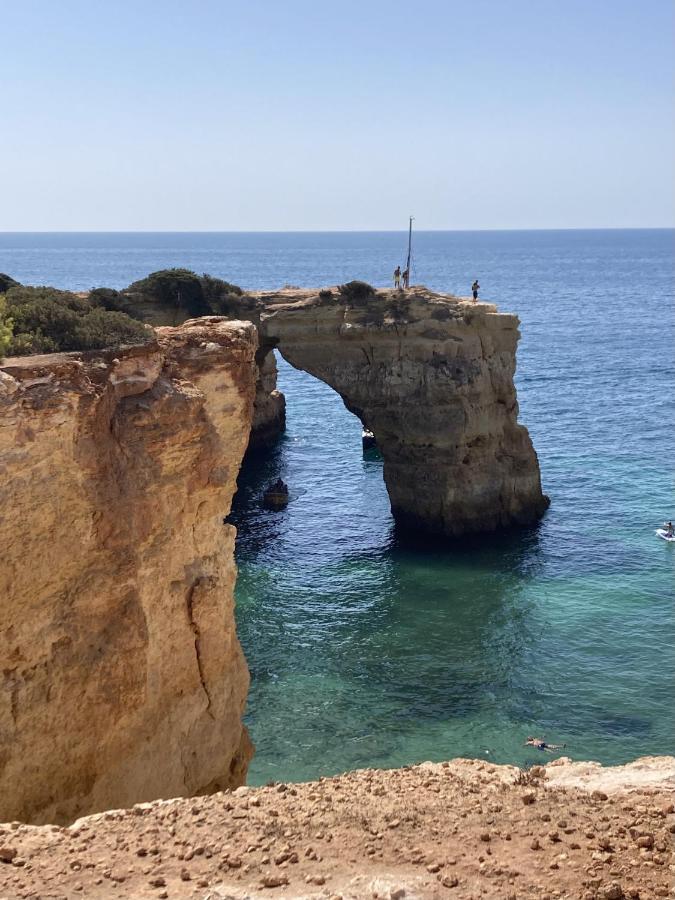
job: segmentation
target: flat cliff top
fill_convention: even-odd
[[[61,897],[254,898],[258,897],[365,898],[441,897],[456,898],[575,898],[613,900],[670,896],[669,846],[675,831],[675,757],[649,757],[620,768],[560,760],[528,772],[469,759],[389,771],[363,770],[311,783],[248,788],[198,798],[161,801],[84,818],[69,827],[0,825],[0,897]]]
[[[496,304],[432,290],[422,285],[416,285],[404,290],[388,288],[376,288],[372,297],[357,302],[339,294],[339,285],[319,290],[293,287],[259,292],[247,296],[248,302],[254,297],[257,306],[265,311],[304,309],[315,307],[346,306],[365,308],[398,304],[402,310],[418,314],[442,307],[454,317],[489,315],[499,314]]]

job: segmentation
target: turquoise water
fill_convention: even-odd
[[[667,231],[429,233],[416,235],[415,281],[466,294],[474,276],[483,284],[483,296],[520,315],[522,323],[517,377],[521,414],[538,451],[550,509],[537,529],[443,546],[399,540],[389,510],[380,461],[362,457],[359,424],[327,386],[281,362],[280,383],[288,401],[288,431],[274,451],[243,470],[234,515],[239,526],[237,599],[240,636],[253,674],[247,719],[257,750],[249,780],[302,779],[365,765],[387,766],[464,755],[525,764],[541,757],[521,746],[527,733],[567,742],[569,756],[619,763],[643,754],[675,752],[674,547],[654,537],[654,528],[675,514],[672,480],[674,424],[673,232]],[[382,285],[401,257],[403,234],[193,235],[0,235],[0,269],[21,280],[76,289],[104,283],[119,287],[155,268],[181,264],[252,287],[328,284],[358,276]],[[260,488],[279,473],[289,482],[296,498],[282,514],[265,511],[259,505]]]

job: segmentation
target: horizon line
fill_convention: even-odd
[[[408,229],[378,228],[298,228],[284,229],[262,228],[240,229],[172,229],[160,228],[134,229],[76,228],[54,229],[0,229],[0,235],[24,234],[28,235],[51,234],[314,234],[318,233],[335,234],[406,233]],[[450,233],[535,232],[586,231],[662,231],[675,230],[675,224],[667,225],[615,226],[573,226],[551,227],[508,227],[502,228],[486,227],[462,229],[458,228],[425,228],[416,229],[416,233]]]

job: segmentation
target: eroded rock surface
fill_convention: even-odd
[[[66,829],[0,826],[0,851],[12,858],[0,866],[0,896],[18,898],[63,896],[92,898],[127,897],[252,899],[266,897],[360,900],[413,900],[419,898],[542,900],[546,897],[605,900],[670,896],[672,839],[675,828],[673,780],[675,758],[639,760],[636,765],[653,773],[651,784],[634,783],[632,767],[605,769],[613,788],[602,791],[559,787],[550,778],[566,768],[536,767],[524,773],[510,766],[496,766],[476,760],[455,760],[439,764],[426,763],[397,770],[365,770],[303,784],[281,784],[194,799],[159,802],[82,819]]]
[[[256,385],[253,420],[249,444],[249,449],[256,449],[271,446],[285,429],[285,397],[277,388],[277,366],[274,354],[263,349],[257,354],[258,370]]]
[[[330,297],[302,289],[261,294],[253,315],[248,296],[240,314],[259,325],[262,349],[276,347],[290,363],[327,383],[341,395],[345,404],[374,434],[384,459],[384,476],[395,518],[403,525],[447,535],[494,530],[502,526],[531,523],[541,516],[549,502],[542,492],[538,460],[526,428],[517,422],[518,408],[514,379],[519,322],[516,315],[498,312],[493,304],[471,302],[416,287],[407,292],[381,291],[366,303],[356,306],[344,301],[335,289]]]
[[[224,525],[250,428],[254,395],[257,336],[251,324],[202,319],[158,331],[158,343],[123,350],[8,359],[0,370],[0,600],[0,820],[67,821],[84,812],[129,805],[137,801],[236,786],[243,782],[252,747],[241,722],[248,686],[248,670],[236,635],[233,611],[234,528]]]

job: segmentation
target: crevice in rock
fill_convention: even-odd
[[[201,634],[200,629],[194,618],[194,595],[195,591],[201,583],[201,579],[197,579],[189,588],[186,597],[186,605],[189,623],[194,636],[194,643],[197,667],[202,688],[207,699],[206,713],[213,719],[214,717],[212,710],[212,699],[206,683],[201,655]]]

